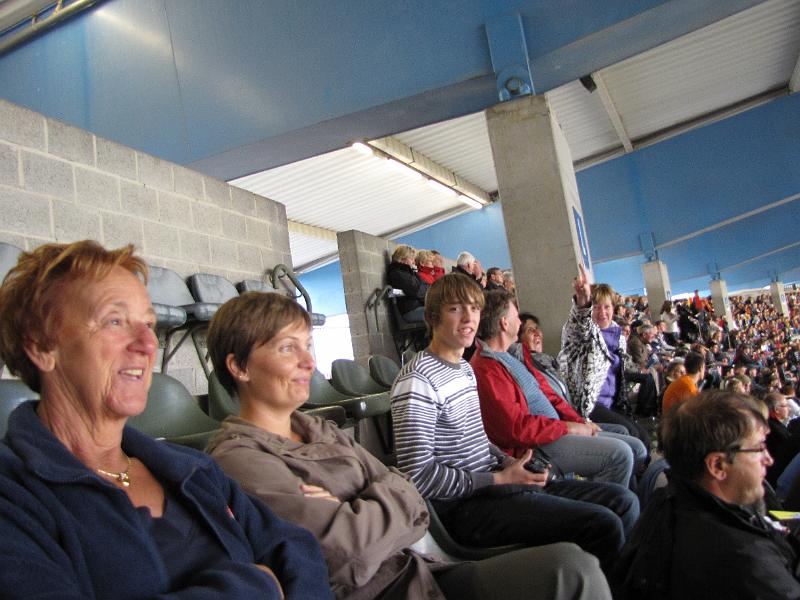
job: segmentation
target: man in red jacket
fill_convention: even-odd
[[[504,289],[485,293],[486,303],[481,315],[478,348],[470,362],[476,375],[484,427],[490,440],[512,456],[520,456],[529,448],[536,446],[544,450],[553,462],[564,473],[571,473],[598,481],[607,481],[627,485],[633,472],[634,456],[630,446],[621,435],[602,432],[598,426],[583,419],[561,398],[554,392],[543,374],[534,368],[530,355],[516,344],[520,321],[515,298]]]

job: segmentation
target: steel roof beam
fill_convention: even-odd
[[[596,86],[603,106],[613,126],[615,131],[623,146],[627,154],[633,150],[633,145],[625,127],[620,114],[604,80],[601,71],[597,71],[591,74]]]

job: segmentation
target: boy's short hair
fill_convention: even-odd
[[[461,273],[450,273],[434,282],[428,290],[425,299],[424,319],[431,332],[439,322],[443,305],[456,303],[467,304],[476,304],[482,311],[484,304],[484,298],[482,290],[475,280]]]

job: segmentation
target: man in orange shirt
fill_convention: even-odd
[[[666,415],[672,406],[688,399],[698,394],[698,382],[703,380],[705,376],[705,359],[702,354],[695,352],[691,352],[686,356],[684,364],[687,374],[673,381],[667,388],[664,394],[662,402],[662,414]]]

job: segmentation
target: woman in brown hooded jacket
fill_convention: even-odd
[[[331,585],[338,598],[384,598],[608,598],[607,585],[595,559],[568,543],[521,550],[477,562],[445,563],[415,552],[408,547],[426,534],[429,518],[425,502],[405,475],[384,465],[332,423],[296,410],[308,399],[310,382],[315,366],[311,348],[311,329],[308,314],[292,300],[277,294],[245,293],[222,306],[212,321],[208,337],[209,350],[220,383],[240,400],[240,417],[228,417],[208,449],[226,473],[284,518],[308,528],[318,538],[328,565]]]

